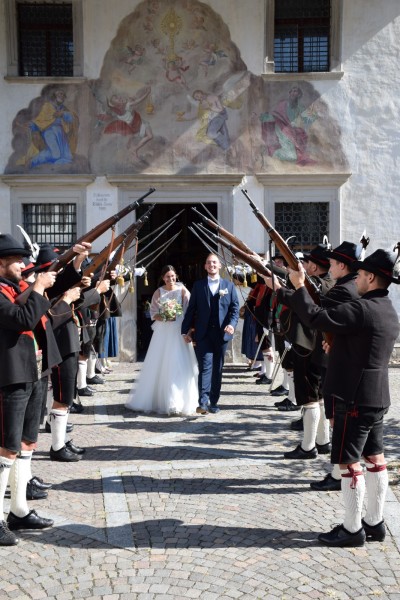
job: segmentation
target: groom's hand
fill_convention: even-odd
[[[224,331],[230,335],[233,335],[234,331],[234,327],[231,325],[227,325],[224,329]]]
[[[185,342],[187,343],[191,343],[192,341],[192,339],[190,335],[188,334],[182,334],[182,336]]]

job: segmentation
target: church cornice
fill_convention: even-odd
[[[95,180],[96,176],[91,174],[55,175],[8,174],[7,174],[0,176],[0,180],[5,184],[13,188],[18,187],[83,187],[91,184]]]

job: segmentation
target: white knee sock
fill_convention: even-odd
[[[325,413],[324,402],[319,401],[319,405],[320,409],[320,413],[317,430],[316,436],[316,440],[317,444],[322,445],[328,444],[330,440],[330,424],[328,419],[326,419]]]
[[[47,416],[46,417],[47,422],[50,424],[50,415],[54,400],[53,397],[53,390],[51,386],[50,386],[47,392],[46,409]]]
[[[271,378],[274,368],[275,362],[273,349],[272,348],[263,353],[263,356],[265,368],[265,374],[268,379],[272,379]]]
[[[21,451],[14,462],[13,466],[10,473],[10,481],[11,499],[10,510],[16,517],[24,517],[29,513],[29,509],[26,497],[27,484],[30,478],[30,464],[33,452],[31,451]]]
[[[288,390],[289,388],[288,396],[289,400],[290,400],[294,403],[296,403],[295,395],[294,382],[293,372],[288,372]]]
[[[89,358],[87,360],[87,373],[86,377],[91,380],[96,375],[95,371],[96,361],[96,356],[92,353]]]
[[[335,464],[332,466],[331,477],[337,480],[341,480],[341,472],[340,468],[338,464]]]
[[[65,445],[66,431],[68,416],[68,411],[59,409],[52,409],[50,417],[51,417],[51,422],[52,448],[56,451],[61,449]]]
[[[354,472],[353,477],[348,469],[341,471],[342,478],[341,485],[342,494],[344,502],[345,516],[343,523],[344,528],[351,533],[355,533],[362,527],[361,520],[362,511],[365,492],[365,479],[362,471]]]
[[[388,487],[388,474],[386,465],[375,466],[374,464],[366,460],[365,459],[366,468],[365,479],[367,494],[367,508],[364,520],[370,525],[375,525],[379,523],[383,520],[383,514],[384,504]]]
[[[287,389],[289,389],[288,375],[288,371],[287,373],[286,369],[283,369],[283,375],[282,386],[286,388]]]
[[[11,469],[15,459],[10,459],[6,457],[0,456],[0,521],[4,521],[4,499],[7,486],[9,479]]]
[[[85,360],[79,360],[78,363],[77,384],[77,389],[82,389],[86,387],[87,385],[86,379],[87,375],[87,361]]]
[[[309,451],[315,447],[315,443],[320,412],[319,404],[315,402],[311,404],[303,406],[303,439],[301,444],[302,450]]]

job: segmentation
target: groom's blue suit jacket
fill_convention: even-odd
[[[195,328],[194,339],[198,341],[204,338],[208,330],[211,312],[208,279],[205,278],[194,283],[189,303],[183,321],[181,330],[182,334],[186,334],[193,327]],[[239,316],[239,303],[236,290],[234,284],[227,280],[221,278],[218,292],[219,300],[219,322],[224,341],[230,340],[233,336],[224,332],[224,328],[228,325],[232,325],[235,329]]]

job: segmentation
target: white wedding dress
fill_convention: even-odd
[[[172,415],[176,414],[187,415],[194,414],[198,405],[198,367],[193,345],[185,343],[181,335],[181,325],[184,315],[176,316],[176,321],[154,321],[152,327],[153,333],[149,347],[142,367],[137,385],[132,388],[125,406],[130,410]],[[152,317],[159,312],[159,302],[172,299],[180,303],[185,311],[190,296],[188,290],[181,284],[176,290],[168,291],[162,287],[157,290],[153,296],[150,311]]]

